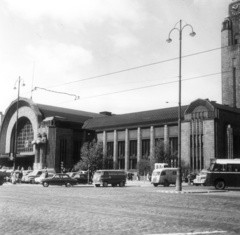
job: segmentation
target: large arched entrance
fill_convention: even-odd
[[[33,149],[33,145],[31,144],[34,138],[34,133],[32,125],[30,121],[27,117],[22,117],[18,120],[17,135],[17,139],[16,138],[15,139],[16,123],[12,131],[11,138],[11,142],[10,149],[11,153],[16,153],[16,155],[15,164],[16,168],[22,168],[26,169],[30,167],[33,168],[34,158]],[[15,141],[17,140],[16,151],[15,150]]]

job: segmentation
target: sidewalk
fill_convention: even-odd
[[[161,186],[155,187],[148,181],[139,181],[135,180],[131,181],[128,180],[126,184],[126,186],[145,187],[153,187],[157,189],[158,189],[157,192],[162,193],[182,193],[186,194],[201,193],[216,193],[225,192],[229,192],[229,190],[216,190],[213,188],[206,187],[206,188],[200,186],[200,187],[195,186],[191,185],[190,187],[187,183],[182,183],[182,190],[180,191],[176,191],[176,189],[174,185],[172,185],[169,187],[165,187]]]

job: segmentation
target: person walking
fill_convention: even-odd
[[[12,184],[16,184],[17,176],[16,177],[16,173],[17,172],[13,171],[11,179]]]

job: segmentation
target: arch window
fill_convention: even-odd
[[[25,119],[20,120],[18,124],[17,139],[17,153],[30,152],[34,151],[33,150],[33,147],[31,143],[33,141],[34,135],[32,125],[30,121],[28,119],[24,118]],[[13,131],[15,132],[15,127]]]

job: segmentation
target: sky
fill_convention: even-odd
[[[31,98],[35,103],[44,104],[97,113],[104,111],[120,114],[178,106],[179,47],[179,31],[173,30],[171,34],[172,43],[166,43],[170,31],[175,27],[179,28],[182,19],[182,26],[190,24],[197,36],[191,38],[191,26],[186,26],[182,31],[182,105],[186,105],[199,98],[222,102],[221,89],[221,28],[223,20],[228,14],[228,6],[232,1],[226,0],[80,0],[0,0],[0,111],[4,113],[12,101],[17,99],[18,91],[17,81],[20,77],[20,97]]]

